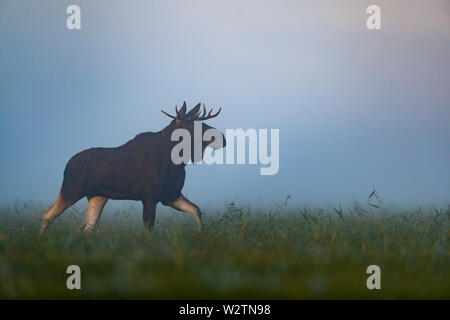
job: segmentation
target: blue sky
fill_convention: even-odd
[[[223,107],[222,115],[207,123],[218,128],[280,128],[280,170],[276,176],[260,176],[258,165],[188,166],[184,193],[197,204],[220,207],[230,200],[266,205],[282,201],[289,193],[294,203],[321,205],[364,201],[374,185],[385,202],[404,206],[449,204],[450,194],[450,58],[450,3],[445,1],[201,1],[35,1],[0,0],[0,186],[0,200],[8,201],[15,198],[52,201],[59,191],[66,162],[77,152],[95,146],[119,146],[143,131],[160,131],[169,121],[159,110],[171,109],[186,100],[189,106],[201,101],[214,108]],[[365,10],[370,3],[381,6],[382,30],[367,31]],[[65,9],[72,4],[81,6],[81,30],[67,30]]]

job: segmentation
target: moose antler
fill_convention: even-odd
[[[179,111],[175,105],[176,116],[173,116],[162,110],[160,111],[169,117],[173,119],[186,120],[196,120],[201,121],[209,119],[216,117],[220,114],[221,110],[221,108],[220,107],[216,114],[211,114],[212,112],[212,107],[210,110],[207,116],[205,116],[206,114],[206,108],[204,103],[203,106],[203,113],[200,117],[201,111],[196,112],[196,114],[190,117],[186,117],[186,116],[185,112],[184,112],[180,112],[183,111],[183,108]],[[183,104],[184,110],[185,111],[185,104]],[[192,109],[191,112],[193,111]]]
[[[175,119],[179,119],[178,115],[178,111],[177,113],[177,116],[173,116],[162,110],[160,111],[169,117]]]
[[[182,117],[182,115],[180,113],[181,109],[180,112],[177,108],[177,105],[175,106],[176,116],[173,116],[162,110],[160,111],[169,117],[175,119],[181,119]]]
[[[207,116],[205,118],[206,110],[205,104],[203,104],[203,112],[202,116],[196,118],[196,120],[200,120],[201,121],[209,119],[216,117],[220,114],[221,110],[221,108],[220,107],[216,114],[211,115],[212,111],[212,107],[210,110]]]

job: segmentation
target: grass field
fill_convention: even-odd
[[[449,243],[450,209],[419,210],[393,213],[382,209],[289,209],[281,208],[277,211],[249,210],[233,203],[220,212],[204,212],[205,231],[197,232],[194,220],[189,214],[159,212],[156,228],[153,233],[144,232],[140,217],[140,207],[119,210],[102,218],[94,234],[85,236],[76,231],[84,214],[75,208],[70,209],[54,222],[43,237],[37,236],[42,214],[41,207],[27,203],[1,208],[0,221],[0,298],[62,298],[66,299],[101,298],[173,299],[177,298],[294,299],[340,298],[373,299],[400,298],[450,299],[450,268]],[[66,267],[73,264],[81,266],[82,290],[68,290],[66,286]],[[373,263],[381,267],[381,290],[368,290],[366,286],[366,268]]]

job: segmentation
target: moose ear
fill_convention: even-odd
[[[187,118],[192,117],[193,117],[198,113],[200,109],[201,103],[198,103],[195,107],[190,110],[186,115]]]
[[[186,117],[186,103],[185,100],[179,112],[179,117],[183,119],[184,118]]]

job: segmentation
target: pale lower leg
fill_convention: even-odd
[[[81,229],[86,232],[91,232],[100,218],[102,211],[105,205],[108,200],[108,198],[100,196],[96,196],[89,199],[88,203],[88,207],[85,218],[84,219],[82,223]]]
[[[70,206],[67,202],[63,200],[61,193],[59,193],[58,197],[54,203],[48,208],[44,211],[43,220],[40,231],[40,234],[43,234],[47,227],[50,222],[57,217],[62,214],[62,212]]]
[[[180,211],[192,213],[194,216],[196,220],[199,229],[201,230],[202,228],[201,212],[197,205],[191,202],[182,195],[181,194],[178,198],[173,201],[168,203],[169,206]]]

